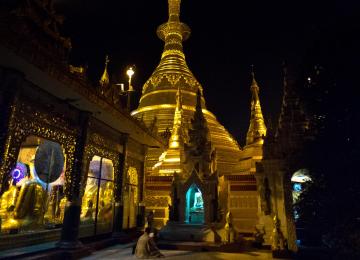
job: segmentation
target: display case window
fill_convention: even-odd
[[[108,159],[97,156],[94,156],[90,162],[89,167],[86,186],[82,201],[81,221],[82,229],[82,236],[111,232],[112,228],[114,200],[113,197],[114,181],[114,170],[112,161]]]
[[[16,166],[11,170],[8,176],[7,188],[1,196],[0,201],[1,234],[11,234],[31,232],[38,230],[56,228],[60,227],[63,221],[63,216],[66,199],[64,194],[65,170],[65,155],[62,146],[58,143],[39,137],[33,136],[29,136],[21,145]]]

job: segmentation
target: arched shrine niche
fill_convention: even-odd
[[[194,183],[189,188],[186,193],[185,214],[185,223],[192,224],[203,224],[204,222],[204,202],[203,195],[199,187]]]

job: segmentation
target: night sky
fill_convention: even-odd
[[[254,64],[256,77],[260,90],[260,96],[264,117],[276,120],[281,106],[282,86],[282,64],[284,60],[306,56],[315,48],[320,49],[322,53],[314,56],[314,63],[324,62],[330,64],[336,57],[334,40],[338,37],[339,19],[345,23],[355,17],[358,4],[354,1],[344,4],[327,1],[220,1],[182,0],[181,11],[181,21],[189,25],[192,31],[190,38],[183,45],[189,67],[203,87],[207,107],[239,142],[243,146],[249,122],[250,102],[251,64]],[[78,65],[88,63],[88,77],[96,83],[103,70],[105,54],[109,54],[110,58],[109,72],[116,82],[126,82],[125,69],[128,64],[136,64],[136,72],[133,84],[139,98],[142,86],[158,64],[164,43],[155,35],[157,26],[167,21],[167,0],[151,0],[111,1],[59,0],[55,2],[59,13],[65,14],[64,34],[72,38],[73,48],[70,59],[73,64]]]

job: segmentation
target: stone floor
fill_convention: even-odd
[[[193,252],[189,251],[169,250],[160,250],[166,257],[161,259],[171,259],[176,260],[187,259],[191,258],[194,260],[230,260],[264,260],[273,259],[270,251],[252,251],[240,253],[209,252]],[[124,260],[131,259],[133,260],[137,258],[132,254],[132,249],[133,243],[127,244],[118,245],[104,249],[99,251],[93,252],[91,256],[86,257],[81,259],[91,260],[94,259],[120,259]]]

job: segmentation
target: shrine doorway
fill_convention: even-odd
[[[192,184],[186,193],[186,197],[185,218],[185,223],[192,224],[203,224],[204,222],[204,202],[202,193],[198,186],[196,184]]]

